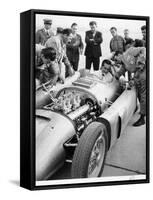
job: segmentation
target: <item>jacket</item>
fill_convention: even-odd
[[[84,47],[81,36],[79,34],[75,34],[77,35],[73,38],[72,38],[71,42],[66,45],[66,52],[69,60],[72,61],[76,61],[80,58],[79,57],[80,50],[83,50],[83,45]]]
[[[117,52],[117,51],[121,53],[123,53],[125,49],[125,42],[123,38],[121,36],[117,35],[111,39],[110,44],[110,51],[113,52]]]
[[[90,57],[98,58],[98,57],[102,56],[101,46],[100,46],[103,41],[102,34],[102,33],[98,31],[97,30],[95,35],[94,37],[92,31],[88,31],[86,32],[85,41],[86,45],[85,52],[85,56]],[[93,41],[89,40],[92,39],[93,39]]]
[[[49,29],[49,33],[46,33],[45,29],[43,28],[41,29],[39,29],[36,33],[36,44],[38,44],[45,45],[46,41],[52,36],[55,34],[50,30]]]

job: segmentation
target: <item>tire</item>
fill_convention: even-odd
[[[99,122],[92,122],[84,131],[81,137],[80,138],[78,145],[75,150],[72,162],[71,173],[72,178],[84,178],[97,177],[101,176],[103,170],[106,154],[108,147],[108,139],[107,130],[105,125]]]

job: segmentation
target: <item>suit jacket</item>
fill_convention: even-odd
[[[45,45],[46,41],[52,36],[55,34],[50,30],[49,29],[49,34],[47,33],[46,32],[44,28],[41,29],[36,32],[36,44],[38,44]]]
[[[93,57],[97,58],[103,55],[102,54],[100,43],[101,44],[103,40],[102,35],[102,33],[98,31],[96,33],[94,37],[92,31],[88,31],[86,32],[85,41],[86,42],[85,55],[88,57]],[[91,39],[94,39],[94,41],[89,40]]]

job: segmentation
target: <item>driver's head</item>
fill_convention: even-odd
[[[50,47],[42,49],[41,54],[41,58],[44,64],[47,64],[51,62],[51,61],[55,61],[56,57],[56,50],[54,48]]]
[[[111,71],[111,61],[107,59],[103,60],[101,68],[102,73],[106,74]]]

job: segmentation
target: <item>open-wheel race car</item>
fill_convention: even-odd
[[[124,131],[136,108],[136,93],[135,88],[128,90],[122,88],[118,80],[114,78],[111,83],[104,82],[94,75],[88,74],[83,77],[78,77],[69,84],[66,84],[56,91],[56,95],[53,96],[51,92],[46,90],[44,93],[48,96],[41,100],[36,97],[36,101],[39,101],[38,105],[36,104],[36,180],[46,180],[54,174],[58,169],[62,167],[65,162],[71,163],[71,178],[83,178],[98,177],[102,175],[107,152],[117,140]],[[39,96],[42,94],[39,90]]]

